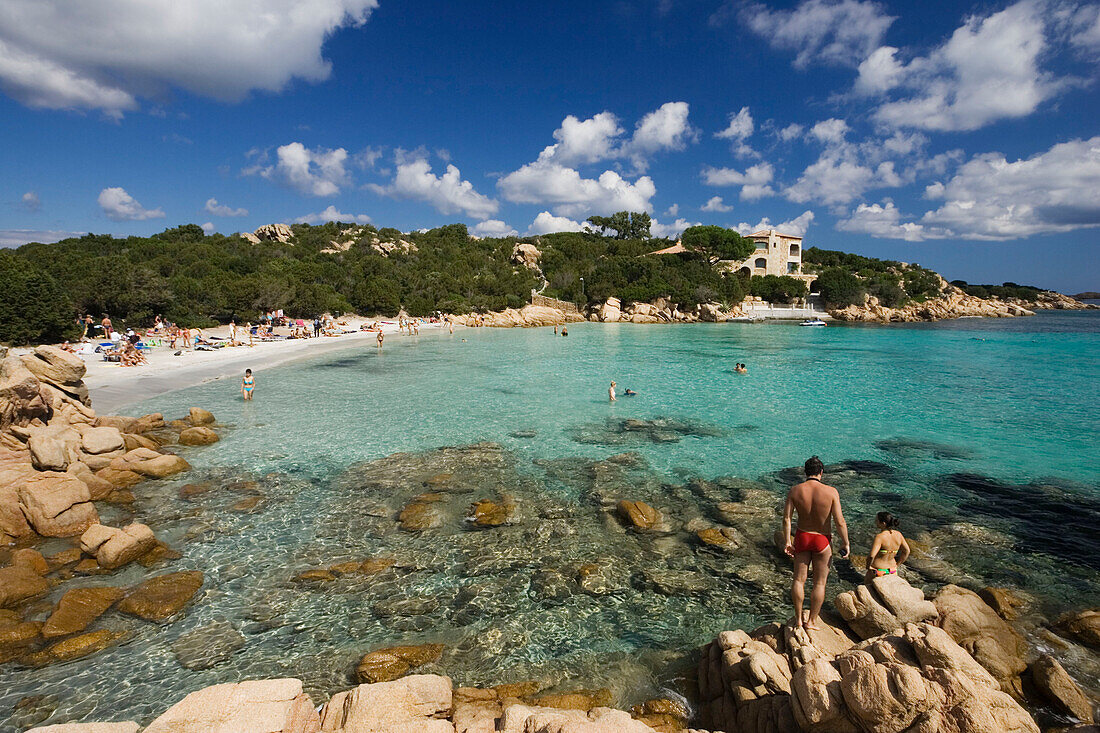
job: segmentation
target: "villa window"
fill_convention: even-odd
[[[791,262],[787,262],[787,270],[788,274],[797,274],[799,271],[799,263]]]
[[[798,244],[791,244],[790,247],[790,253],[789,251],[790,256],[800,256],[800,248]]]
[[[767,265],[767,261],[766,258],[758,258],[755,260],[754,267],[762,269],[766,269]]]
[[[756,249],[759,250],[766,250],[767,248],[767,242],[765,241],[758,241],[754,244],[756,244]]]

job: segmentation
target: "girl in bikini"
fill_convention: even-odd
[[[867,562],[866,582],[870,582],[873,578],[896,574],[900,564],[904,563],[910,554],[910,547],[902,534],[897,528],[901,522],[889,512],[882,511],[876,515],[876,525],[880,531],[875,538]]]
[[[253,397],[253,393],[255,384],[251,369],[246,369],[242,382],[242,396],[245,401],[251,401]]]

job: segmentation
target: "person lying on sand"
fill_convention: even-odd
[[[832,553],[831,544],[831,524],[835,521],[842,543],[840,557],[848,558],[850,546],[846,523],[843,516],[838,490],[822,482],[824,468],[820,459],[813,455],[804,465],[807,480],[792,487],[786,500],[783,523],[785,553],[794,559],[794,574],[791,590],[791,597],[795,612],[794,625],[798,628],[816,630],[824,600]],[[809,617],[803,619],[804,586],[811,563],[813,576]],[[797,530],[792,540],[792,517],[797,513]]]
[[[889,512],[883,511],[876,514],[876,526],[880,530],[874,540],[867,562],[866,582],[870,582],[874,578],[897,573],[898,567],[910,556],[910,548],[905,538],[897,528],[901,522]]]

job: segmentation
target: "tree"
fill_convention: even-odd
[[[750,283],[751,294],[770,302],[790,302],[806,296],[808,292],[805,282],[797,278],[786,276],[765,275],[752,277]]]
[[[755,243],[741,236],[738,232],[715,225],[701,226],[686,228],[681,237],[681,243],[684,248],[702,255],[712,265],[721,260],[743,260],[756,251]]]
[[[591,216],[587,219],[596,229],[606,231],[615,231],[615,239],[649,239],[652,220],[647,212],[632,212],[620,211],[609,217],[597,216]]]
[[[54,342],[62,340],[68,332],[72,330],[75,318],[71,303],[65,293],[49,275],[31,263],[19,259],[11,252],[0,252],[0,341],[15,344]]]
[[[822,298],[827,306],[842,307],[855,304],[863,304],[865,293],[861,280],[850,272],[839,267],[828,268],[818,276],[817,283],[820,288]]]

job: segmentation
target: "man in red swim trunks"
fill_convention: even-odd
[[[791,591],[791,598],[796,612],[795,623],[797,627],[815,630],[824,600],[832,553],[831,546],[831,524],[834,520],[842,542],[841,557],[847,559],[850,549],[849,538],[837,489],[822,483],[824,465],[816,455],[806,461],[804,468],[807,480],[791,487],[786,501],[783,526],[784,530],[785,553],[794,559],[794,576]],[[804,586],[811,562],[813,570],[813,585],[808,619],[803,619]],[[791,540],[792,516],[797,513],[797,531]]]

